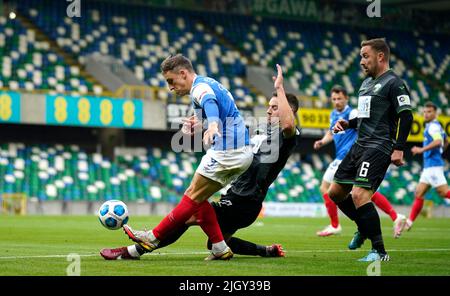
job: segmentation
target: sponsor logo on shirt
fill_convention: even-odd
[[[397,101],[398,99],[399,106],[408,105],[410,105],[410,97],[407,95],[399,95],[401,96],[397,96]]]

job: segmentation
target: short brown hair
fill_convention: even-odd
[[[375,50],[377,52],[381,52],[384,54],[386,61],[389,61],[390,53],[390,48],[385,39],[386,38],[377,38],[373,39],[367,40],[361,42],[361,47],[368,46],[369,46]]]
[[[194,70],[191,61],[187,58],[181,54],[177,54],[175,55],[171,55],[164,60],[161,64],[160,68],[162,73],[165,73],[169,71],[173,71],[176,72],[183,68],[189,71],[190,72],[194,72]]]
[[[433,108],[436,112],[437,108],[436,104],[432,103],[434,102],[429,101],[425,103],[424,106],[426,108]]]
[[[343,95],[347,97],[348,95],[346,90],[343,86],[339,85],[334,85],[331,90],[331,93],[343,93]]]
[[[295,114],[298,110],[299,106],[299,102],[297,98],[294,94],[290,93],[286,93],[286,97],[288,101],[288,103]],[[275,90],[272,94],[272,97],[277,97],[277,93]]]

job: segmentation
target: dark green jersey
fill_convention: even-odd
[[[410,96],[409,91],[402,79],[397,76],[392,70],[389,70],[376,79],[368,78],[364,80],[359,90],[358,107],[358,138],[356,143],[367,148],[375,148],[380,150],[389,155],[392,153],[396,140],[398,120],[399,118],[398,114],[405,110],[411,110]]]

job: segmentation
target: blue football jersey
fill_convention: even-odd
[[[356,129],[348,129],[333,135],[333,138],[335,146],[336,154],[336,159],[341,160],[345,157],[347,153],[350,149],[355,141],[357,137],[357,133]],[[357,116],[357,110],[352,109],[348,104],[344,109],[344,110],[340,112],[335,109],[332,112],[330,116],[330,131],[339,119],[343,119],[347,121]]]
[[[215,136],[211,149],[216,150],[223,150],[236,149],[249,144],[249,133],[244,121],[234,101],[232,94],[221,84],[212,78],[201,76],[196,76],[193,83],[190,93],[193,106],[196,111],[199,118],[206,119],[206,115],[203,108],[206,101],[210,100],[214,100],[217,104],[219,112],[219,116],[220,122],[219,127],[220,137]]]
[[[444,141],[446,136],[445,132],[441,125],[437,120],[433,120],[425,125],[423,147],[427,146],[429,144],[435,140],[441,138],[442,142],[441,146],[435,148],[424,152],[423,155],[424,164],[424,168],[431,167],[440,166],[444,166],[444,161],[442,157]]]

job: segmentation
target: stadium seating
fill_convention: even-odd
[[[136,156],[128,154],[120,155],[114,162],[98,153],[87,153],[77,146],[49,145],[27,146],[20,143],[10,143],[1,145],[0,161],[0,193],[24,193],[30,198],[37,198],[41,200],[87,200],[92,201],[116,199],[127,201],[155,202],[161,201],[177,203],[188,186],[200,161],[201,153],[177,153],[156,147],[148,147],[146,155]],[[303,156],[293,155],[268,192],[267,201],[288,202],[323,202],[319,189],[323,173],[332,159],[327,155],[312,154]],[[402,205],[410,205],[414,198],[414,191],[420,175],[421,165],[416,160],[405,168],[390,168],[379,190],[395,204]],[[426,197],[439,205],[446,203],[433,191]],[[447,178],[450,178],[450,173],[447,169]],[[225,192],[224,188],[216,197]]]
[[[433,100],[446,115],[450,114],[449,100],[450,86],[450,40],[448,36],[395,30],[360,28],[340,25],[214,13],[209,13],[92,1],[83,7],[82,18],[70,18],[66,16],[67,1],[45,1],[21,0],[15,2],[19,17],[13,20],[0,15],[0,89],[22,90],[48,93],[101,94],[106,90],[85,78],[82,72],[87,55],[97,53],[114,56],[132,70],[138,78],[158,89],[158,98],[167,102],[190,103],[187,97],[177,98],[168,93],[166,83],[159,70],[159,63],[172,52],[181,52],[192,60],[199,74],[214,77],[232,92],[240,109],[263,103],[267,100],[248,86],[245,77],[246,66],[255,64],[273,69],[276,63],[283,64],[286,79],[304,95],[315,97],[316,107],[331,107],[327,91],[336,83],[344,85],[351,95],[351,104],[356,105],[356,91],[363,77],[359,64],[360,40],[377,36],[386,36],[392,50],[391,66],[407,83],[411,89],[413,106],[418,108],[425,100]],[[0,194],[23,192],[28,196],[42,200],[106,200],[119,198],[125,201],[166,202],[176,203],[189,184],[202,155],[193,153],[175,153],[158,147],[146,147],[146,155],[118,155],[114,161],[96,153],[87,153],[77,146],[49,145],[28,146],[18,143],[2,144],[0,155]],[[319,186],[324,172],[331,159],[327,154],[300,155],[290,160],[268,192],[267,200],[283,202],[322,202]],[[408,206],[412,203],[422,164],[415,161],[402,168],[391,167],[379,189],[395,204]],[[438,205],[445,202],[432,191],[428,197]],[[75,58],[75,64],[70,64],[61,52]],[[450,180],[450,172],[445,171]]]
[[[135,73],[136,77],[152,86],[162,88],[158,96],[163,100],[189,103],[188,97],[175,98],[167,92],[165,80],[161,74],[159,68],[160,62],[172,52],[180,52],[189,57],[193,62],[199,74],[214,77],[232,91],[237,103],[241,107],[252,106],[256,98],[243,83],[243,78],[245,74],[245,58],[241,57],[239,53],[221,44],[215,35],[210,33],[205,25],[181,11],[157,9],[147,7],[143,9],[138,6],[127,6],[100,2],[93,2],[83,18],[78,19],[71,19],[60,13],[65,10],[66,2],[58,2],[48,6],[49,1],[26,1],[27,5],[23,12],[40,28],[62,48],[78,58],[79,63],[83,65],[87,55],[95,53],[111,55],[120,60]]]
[[[21,89],[26,91],[45,90],[50,90],[52,93],[75,92],[79,94],[84,94],[93,91],[93,86],[80,75],[80,69],[76,66],[70,66],[64,62],[64,60],[51,49],[48,42],[37,39],[36,32],[23,26],[18,19],[10,20],[3,16],[0,16],[0,63],[1,67],[0,82],[0,88],[15,90]]]
[[[250,90],[245,81],[245,66],[255,64],[274,68],[275,63],[281,63],[287,72],[286,79],[304,95],[317,97],[316,107],[330,107],[328,92],[333,84],[342,84],[350,91],[352,104],[356,104],[355,93],[363,77],[359,64],[360,41],[369,37],[384,36],[388,38],[392,51],[391,66],[407,83],[411,89],[413,107],[419,107],[425,100],[433,100],[442,108],[444,114],[449,114],[448,99],[450,68],[449,40],[445,36],[383,29],[353,28],[345,25],[325,24],[216,13],[206,13],[120,4],[92,1],[87,9],[83,9],[83,18],[68,18],[63,13],[67,4],[62,1],[34,1],[28,0],[18,2],[18,9],[62,48],[77,58],[82,66],[87,54],[96,53],[112,55],[121,61],[133,71],[137,77],[152,86],[161,88],[159,99],[180,102],[188,102],[188,98],[175,98],[165,90],[166,84],[159,70],[159,63],[171,52],[180,52],[191,58],[200,74],[214,77],[232,91],[240,108],[249,107],[266,102],[264,98]]]
[[[53,146],[44,145],[28,147],[20,144],[7,144],[2,147],[0,162],[0,175],[4,176],[0,181],[1,193],[12,193],[23,192],[29,197],[33,197],[43,200],[99,200],[120,199],[126,201],[136,201],[140,199],[150,202],[155,201],[174,201],[173,196],[167,188],[159,188],[158,184],[152,183],[149,178],[138,176],[132,168],[122,167],[97,153],[88,154],[81,150],[76,145],[68,146],[57,145]]]
[[[287,20],[263,19],[259,17],[235,16],[216,14],[205,14],[201,18],[217,31],[224,34],[230,41],[234,43],[253,60],[264,66],[274,67],[276,63],[282,63],[287,71],[287,79],[297,88],[307,95],[319,97],[317,107],[330,107],[327,91],[336,83],[344,85],[351,95],[351,104],[356,104],[356,92],[364,76],[360,70],[359,61],[360,41],[377,36],[385,36],[389,42],[392,51],[391,66],[406,82],[412,91],[413,101],[413,107],[417,107],[427,100],[432,100],[442,107],[444,113],[448,114],[448,99],[446,94],[450,88],[448,77],[450,58],[448,51],[450,45],[448,39],[443,36],[428,36],[425,41],[419,39],[418,45],[416,39],[422,35],[391,30],[380,30],[358,29],[366,34],[357,33],[349,26],[313,23]],[[443,86],[447,83],[446,88],[437,89],[422,78],[421,74],[434,74],[426,76],[428,80]],[[411,57],[417,57],[418,61],[413,61]]]

